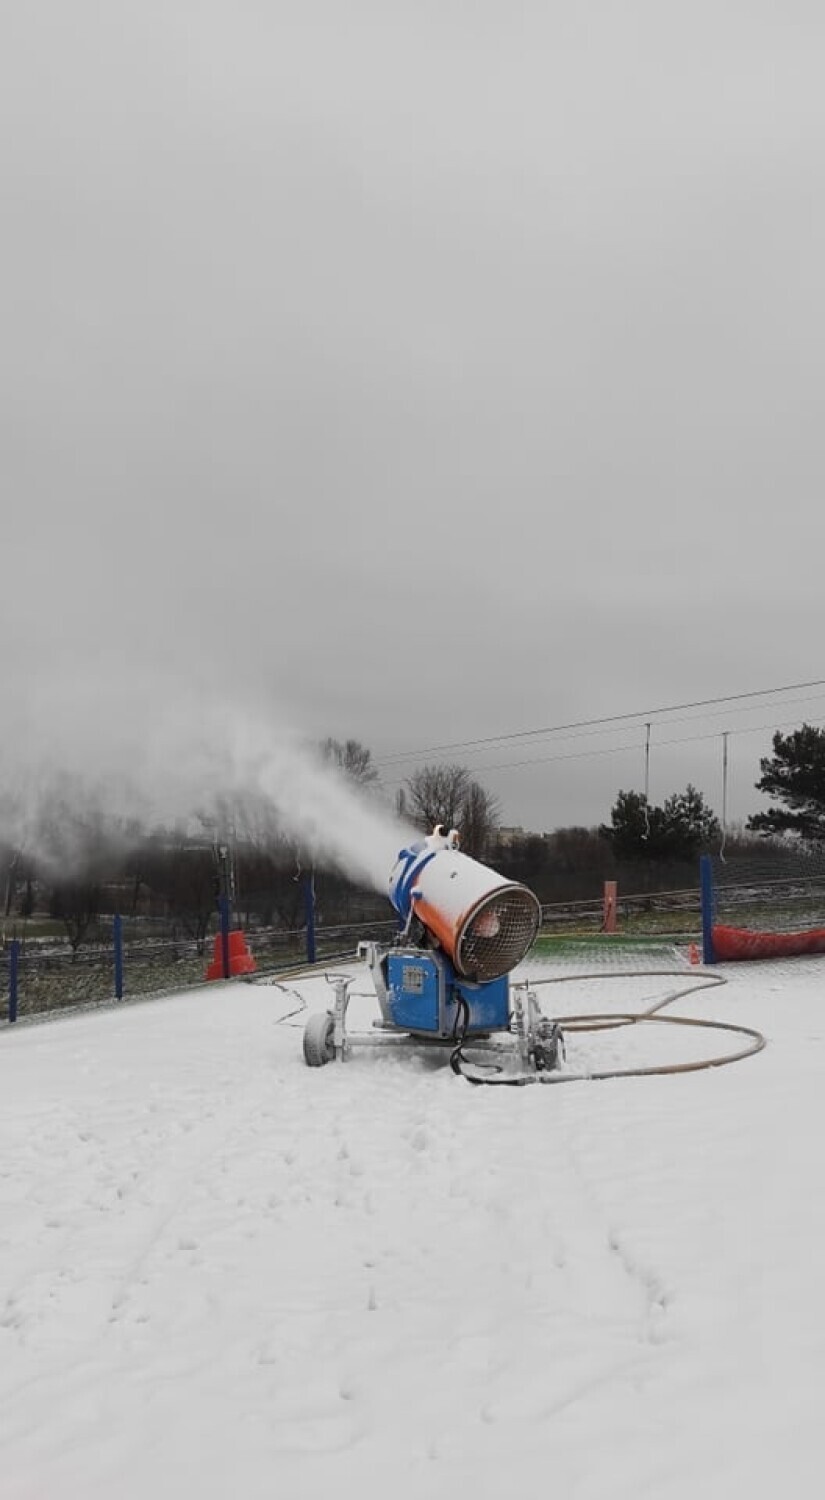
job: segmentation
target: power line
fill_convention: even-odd
[[[563,756],[555,755],[508,762],[491,762],[474,767],[475,772],[482,773],[491,770],[539,764],[548,760],[571,759],[588,756],[618,753],[630,749],[637,749],[642,742],[638,738],[629,740],[624,744],[611,745],[602,750],[590,750],[575,751]],[[695,735],[657,739],[652,742],[654,748],[719,737],[724,732],[714,729]],[[735,725],[728,732],[737,735],[759,733],[791,727],[793,721],[785,720],[780,723],[775,721],[770,724],[752,725]],[[648,728],[643,724],[626,726],[616,731],[609,728],[590,730],[581,735],[571,734],[562,737],[562,742],[568,739],[589,738],[617,733],[634,734],[637,730]],[[702,723],[704,718],[721,717],[719,713],[693,719],[684,717],[658,720],[657,729],[672,725]],[[795,700],[777,705],[784,709],[802,703],[822,703],[822,696],[812,699]],[[751,713],[765,707],[761,703],[741,710],[745,713]]]
[[[603,725],[611,725],[668,713],[743,702],[748,699],[762,698],[789,692],[825,686],[825,678],[804,682],[674,704],[525,730],[420,748],[376,758],[376,765],[387,765],[408,759],[451,751],[464,750],[569,731],[587,729]]]
[[[706,740],[724,739],[726,733],[729,738],[736,736],[768,732],[789,727],[796,721],[787,721],[781,724],[773,723],[764,725],[752,726],[722,732],[715,730],[694,735],[679,736],[653,742],[653,747],[657,752],[664,748]],[[489,771],[543,764],[548,762],[622,753],[631,750],[637,751],[645,746],[643,741],[593,751],[571,752],[559,756],[539,757],[528,760],[493,764],[480,768],[484,771]]]
[[[552,756],[519,761],[482,763],[472,768],[480,773],[486,770],[542,763],[543,759],[575,758],[588,755],[611,754],[627,748],[635,748],[640,741],[634,739],[623,745],[610,746],[605,750],[573,752],[567,757]],[[621,728],[599,727],[565,733],[559,732],[558,742],[592,739],[618,733],[633,734],[639,729],[645,728],[645,724],[629,724]],[[679,717],[659,719],[656,725],[657,729],[672,725],[700,723],[708,719],[724,717],[728,721],[727,709],[717,711],[697,717]],[[790,721],[784,721],[780,724],[753,726],[736,726],[732,732],[740,734],[787,727]],[[813,698],[791,699],[777,706],[786,709],[792,706],[823,702],[823,694]],[[654,745],[682,743],[691,739],[712,737],[722,731],[715,730],[699,736],[690,736],[685,739],[655,740]],[[757,703],[741,709],[740,713],[754,713],[764,709],[765,704]]]
[[[619,745],[607,746],[599,749],[572,751],[559,754],[506,762],[496,762],[477,768],[480,774],[501,770],[521,768],[565,761],[587,759],[638,751],[644,748],[644,740]],[[718,729],[695,735],[681,736],[653,742],[653,747],[657,752],[661,749],[704,740],[719,739],[725,737]],[[786,721],[780,724],[753,725],[726,731],[729,737],[774,731],[793,726],[796,721]],[[388,787],[404,785],[402,780],[385,782]]]

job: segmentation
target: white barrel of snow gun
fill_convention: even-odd
[[[501,977],[521,962],[533,944],[541,921],[541,907],[535,895],[524,885],[504,879],[493,870],[459,851],[456,831],[446,833],[438,824],[432,835],[401,850],[388,882],[391,903],[405,924],[417,917],[429,934],[446,953],[459,974],[477,984]]]

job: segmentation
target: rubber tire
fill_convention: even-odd
[[[334,1045],[333,1041],[334,1019],[332,1012],[311,1014],[306,1023],[303,1038],[303,1046],[304,1058],[308,1066],[315,1067],[323,1066],[334,1059]]]

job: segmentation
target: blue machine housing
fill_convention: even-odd
[[[383,961],[387,1017],[391,1024],[403,1030],[448,1040],[461,1031],[466,1034],[508,1029],[510,1020],[509,985],[507,975],[476,985],[458,976],[449,960],[443,954],[412,947],[390,950]],[[466,1027],[461,1002],[467,1005]]]

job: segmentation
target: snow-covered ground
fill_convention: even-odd
[[[223,986],[2,1031],[0,1035],[0,1495],[3,1500],[267,1500],[359,1495],[498,1497],[530,1485],[567,1500],[763,1496],[819,1497],[825,1469],[825,1290],[825,959],[727,968],[727,984],[678,1001],[667,1011],[732,1021],[764,1030],[769,1047],[745,1061],[708,1071],[524,1089],[475,1088],[451,1074],[443,1052],[357,1047],[349,1063],[310,1071],[302,1061],[300,1004],[324,1008],[332,996],[323,979]],[[568,1069],[685,1060],[736,1046],[731,1035],[653,1025],[571,1037]],[[543,988],[544,1007],[558,1013],[647,1008],[673,990],[677,979],[640,974]],[[376,1003],[356,998],[352,1019],[369,1027]]]

